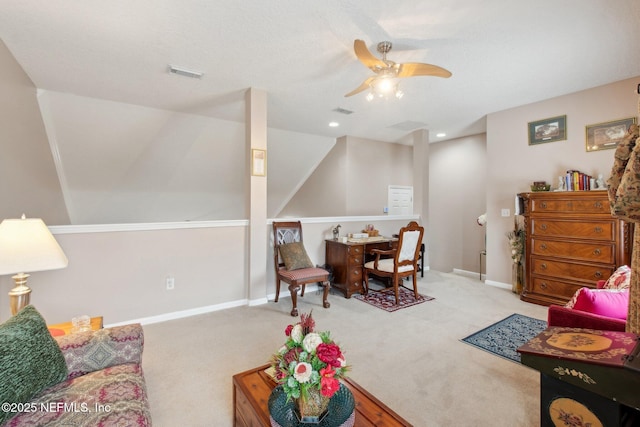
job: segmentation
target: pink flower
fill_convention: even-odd
[[[291,332],[293,328],[293,324],[292,326],[291,324],[287,326],[285,330],[285,334],[287,337],[291,335]]]
[[[338,380],[334,378],[335,372],[330,365],[320,370],[321,380],[321,395],[328,397],[332,397],[339,388],[340,384]]]

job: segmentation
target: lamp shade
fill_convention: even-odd
[[[0,225],[0,275],[60,269],[68,266],[68,259],[55,239],[43,221],[38,218],[26,218],[20,219],[4,219]]]

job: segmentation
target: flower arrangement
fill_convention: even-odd
[[[321,395],[328,399],[334,395],[340,387],[339,379],[344,377],[349,368],[340,348],[330,337],[330,332],[314,332],[315,323],[311,313],[300,315],[300,322],[286,327],[285,332],[287,339],[285,343],[276,354],[272,356],[271,364],[275,371],[276,381],[281,384],[288,400],[293,399],[300,399],[307,400],[312,391],[320,391]]]

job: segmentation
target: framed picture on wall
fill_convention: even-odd
[[[567,139],[566,122],[566,115],[545,119],[527,123],[528,125],[529,145],[535,145],[550,142],[558,141]]]
[[[627,132],[629,126],[636,123],[636,116],[628,118],[590,125],[586,125],[586,151],[589,152],[616,148],[619,142],[623,139]]]

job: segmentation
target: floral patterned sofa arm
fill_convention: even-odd
[[[61,349],[66,361],[69,373],[67,379],[78,377],[94,371],[126,363],[141,363],[144,340],[142,327],[139,323],[78,333],[55,337]]]

